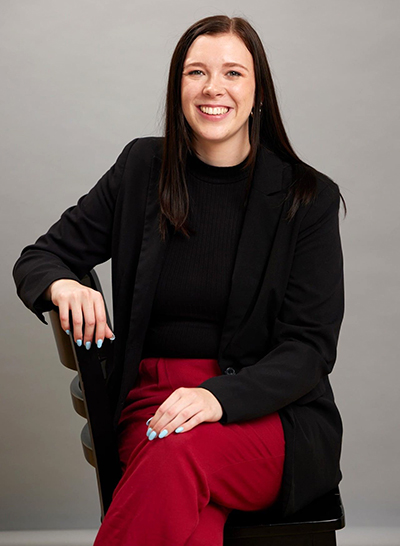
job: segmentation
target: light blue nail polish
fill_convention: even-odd
[[[182,426],[181,426],[176,429],[175,430],[176,433],[179,433],[183,431],[184,430]]]
[[[115,339],[115,335],[113,335],[110,339],[109,337],[110,341],[114,341]]]
[[[150,434],[152,430],[152,429],[153,428],[149,427],[146,433],[146,434],[148,438]]]
[[[89,350],[91,346],[91,342],[89,341],[85,343],[85,346],[87,350]]]
[[[163,429],[161,433],[159,434],[159,438],[164,438],[168,433],[167,429]]]
[[[82,346],[82,340],[80,339],[79,338],[76,342],[79,347]]]
[[[154,439],[157,435],[156,431],[152,431],[149,437],[149,439],[150,441]]]
[[[68,329],[64,331],[67,333],[65,334],[70,335],[70,330]]]
[[[97,342],[97,348],[101,348],[103,343],[103,340],[101,339],[100,338]]]

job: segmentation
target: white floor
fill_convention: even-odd
[[[14,531],[0,532],[0,546],[93,546],[93,544],[97,531],[93,530],[75,530],[54,531]],[[389,528],[347,527],[337,532],[337,546],[400,546],[400,528]]]
[[[383,527],[346,527],[336,533],[337,541],[337,546],[400,546],[400,527],[387,528]]]
[[[92,546],[97,532],[93,530],[53,530],[51,531],[16,531],[0,532],[0,546]]]

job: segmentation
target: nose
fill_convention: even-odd
[[[216,77],[210,77],[204,86],[203,91],[205,95],[212,96],[216,96],[223,95],[224,93],[224,89],[223,87]]]

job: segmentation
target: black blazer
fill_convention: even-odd
[[[276,508],[279,514],[286,517],[336,486],[342,477],[339,463],[342,439],[342,424],[328,377],[335,363],[339,332],[344,312],[343,258],[339,230],[339,186],[323,173],[317,172],[318,196],[314,202],[300,208],[290,223],[283,219],[293,201],[285,199],[292,177],[292,167],[262,145],[259,151],[235,263],[226,317],[220,343],[218,360],[222,375],[208,379],[199,385],[211,391],[221,403],[224,412],[220,422],[226,424],[248,420],[279,411],[285,432],[286,456],[282,489]],[[13,268],[13,274],[19,298],[47,325],[42,313],[54,307],[40,296],[54,280],[62,278],[80,280],[91,268],[111,258],[115,341],[113,345],[112,371],[107,384],[114,412],[115,428],[127,395],[135,382],[157,282],[165,253],[172,231],[163,243],[158,234],[158,201],[157,184],[161,165],[162,137],[135,138],[126,145],[115,163],[90,191],[64,212],[59,220],[33,244],[25,247]]]

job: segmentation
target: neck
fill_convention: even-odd
[[[224,167],[237,165],[246,159],[250,152],[251,147],[248,137],[246,142],[242,141],[235,143],[229,141],[221,142],[195,142],[195,149],[196,153],[202,161],[210,165]]]

